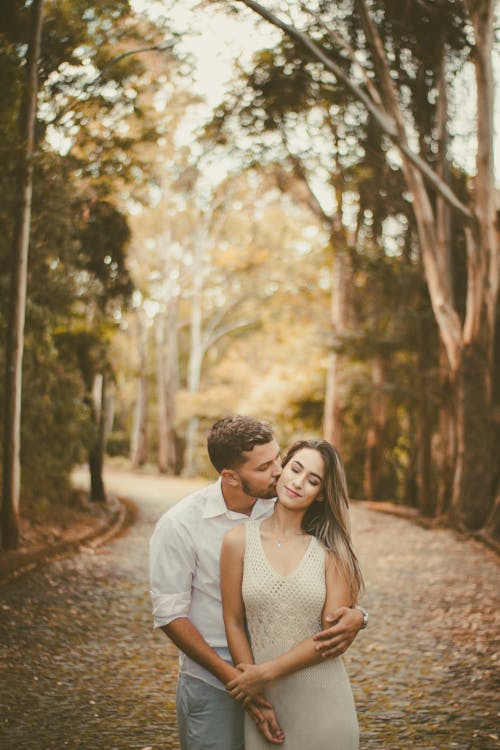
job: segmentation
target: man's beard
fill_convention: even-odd
[[[265,499],[270,499],[276,497],[276,483],[274,483],[263,490],[257,490],[252,484],[241,478],[241,485],[244,493],[251,497]]]

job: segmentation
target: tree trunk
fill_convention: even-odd
[[[490,538],[496,541],[497,543],[500,538],[500,479],[497,483],[495,495],[495,500],[493,508],[487,521],[484,528],[484,534],[487,539]]]
[[[419,321],[416,383],[417,391],[417,474],[418,507],[425,516],[433,517],[436,509],[436,498],[432,478],[432,439],[434,426],[433,421],[433,406],[430,375],[436,347],[440,343],[435,341],[434,331],[430,321],[426,319],[427,300],[422,293]]]
[[[144,315],[142,309],[138,308],[136,313],[138,351],[138,364],[139,370],[136,381],[136,399],[131,437],[130,450],[130,459],[133,467],[137,468],[141,466],[146,462],[147,454],[147,354],[146,350],[147,344],[147,331],[144,320]]]
[[[385,357],[378,355],[373,359],[372,366],[371,422],[368,430],[364,472],[364,496],[366,500],[383,500],[383,475],[385,442],[384,438],[385,434],[387,414],[387,408],[385,390],[387,363]]]
[[[207,227],[200,227],[200,233],[196,241],[194,264],[193,293],[191,308],[190,343],[187,383],[189,394],[194,395],[198,393],[199,389],[203,356],[202,325],[203,270],[202,266],[204,250],[207,237]],[[188,476],[195,476],[197,471],[196,460],[196,444],[199,421],[198,416],[193,416],[189,419],[186,437],[185,466],[184,473]]]
[[[169,471],[168,448],[168,427],[166,403],[165,368],[165,343],[164,339],[165,317],[164,312],[161,312],[156,316],[155,327],[157,378],[158,442],[157,461],[159,472],[165,474]]]
[[[333,335],[333,347],[330,355],[326,381],[323,434],[325,439],[332,443],[340,452],[342,449],[342,414],[343,408],[341,388],[342,357],[335,349],[342,336],[346,335],[348,323],[348,295],[351,278],[350,262],[347,253],[341,250],[336,250],[334,265],[332,275],[331,310],[331,328]]]
[[[199,420],[197,416],[193,416],[189,419],[186,437],[185,466],[185,474],[188,476],[195,476],[197,471],[196,462],[196,442]],[[194,395],[198,393],[201,373],[202,352],[201,347],[201,341],[198,341],[196,334],[192,339],[192,345],[190,355],[188,379],[188,389],[190,394]]]
[[[333,351],[329,357],[328,367],[326,379],[326,388],[324,408],[324,423],[323,434],[324,438],[334,445],[340,452],[342,445],[342,414],[343,408],[340,393],[339,383],[341,370],[340,355]]]
[[[105,432],[106,420],[106,374],[104,373],[96,377],[96,393],[93,399],[94,405],[94,413],[97,430],[96,440],[94,446],[89,453],[90,493],[90,500],[95,502],[106,503],[106,495],[103,477],[103,472],[105,448],[106,436]]]
[[[492,394],[493,358],[499,279],[500,252],[495,200],[493,153],[493,82],[492,53],[494,34],[494,0],[467,0],[466,4],[469,10],[474,30],[475,44],[473,59],[476,74],[478,143],[474,187],[474,204],[475,224],[466,230],[467,252],[467,305],[463,333],[463,343],[456,375],[457,403],[457,467],[453,485],[452,516],[458,524],[475,529],[486,523],[494,504],[494,464],[492,452],[493,431],[493,399]]]
[[[178,475],[182,468],[182,455],[179,454],[180,444],[176,429],[176,403],[179,386],[179,363],[178,340],[178,308],[179,300],[176,296],[170,302],[168,312],[166,341],[167,339],[167,353],[165,387],[165,400],[167,424],[167,447],[168,465],[170,473]]]
[[[419,378],[419,383],[418,387],[419,393],[418,429],[417,436],[417,471],[418,505],[421,513],[429,517],[434,517],[437,504],[437,500],[433,490],[432,473],[431,447],[432,433],[432,426],[430,410],[430,406],[426,400],[425,384],[423,378]]]
[[[181,457],[178,453],[180,445],[175,426],[176,414],[176,400],[179,387],[179,371],[177,334],[178,322],[178,298],[176,297],[168,301],[168,309],[166,314],[159,314],[157,321],[157,371],[158,393],[158,427],[159,433],[158,466],[161,473],[178,474],[182,463]]]
[[[448,514],[451,503],[456,462],[456,446],[457,442],[456,427],[455,385],[450,373],[449,366],[444,349],[441,343],[440,350],[440,395],[439,418],[439,441],[436,461],[439,477],[438,495],[437,500],[436,516],[442,518]]]
[[[191,477],[196,476],[197,466],[196,457],[197,439],[199,423],[199,418],[195,417],[191,417],[188,424],[186,435],[186,440],[185,461],[184,472],[186,476]]]
[[[27,75],[22,121],[22,152],[20,168],[19,202],[13,239],[12,254],[11,285],[6,355],[5,398],[5,415],[3,457],[2,544],[4,549],[16,549],[19,544],[20,457],[20,439],[22,380],[28,256],[30,232],[33,183],[33,162],[38,82],[38,68],[43,20],[43,0],[33,0],[31,34],[28,51],[26,71]]]
[[[105,428],[107,437],[113,432],[115,416],[116,402],[116,382],[113,380],[108,383],[106,391],[106,423]]]
[[[437,494],[434,515],[443,518],[448,512],[450,506],[456,459],[455,393],[450,367],[442,341],[438,341],[440,389],[438,426],[438,454],[434,457],[438,476]],[[443,44],[439,74],[439,93],[436,110],[439,157],[438,166],[438,174],[446,183],[450,184],[449,143],[448,123],[449,119],[446,73],[446,46]],[[452,240],[451,223],[451,210],[441,194],[436,196],[436,231],[438,252],[443,258],[447,276],[450,280],[450,294],[455,305],[455,294],[453,286]],[[427,509],[421,506],[423,513]],[[421,395],[425,400],[425,392]],[[426,345],[424,340],[421,345]]]
[[[452,518],[459,526],[475,530],[485,524],[492,510],[494,467],[492,451],[493,437],[493,416],[491,366],[487,349],[474,342],[463,347],[461,355],[460,367],[456,375],[456,391],[457,459],[453,485],[453,493],[451,511]]]

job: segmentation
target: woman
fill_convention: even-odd
[[[242,674],[227,686],[234,698],[244,703],[255,694],[264,694],[273,705],[285,739],[283,747],[289,750],[357,750],[359,743],[358,725],[350,684],[341,658],[322,658],[311,635],[330,625],[324,619],[338,608],[355,604],[362,584],[361,572],[351,545],[349,530],[347,487],[343,467],[337,450],[324,439],[297,442],[286,455],[277,487],[277,499],[273,515],[265,520],[250,521],[231,530],[224,537],[221,561],[221,586],[225,625],[231,654]],[[245,720],[245,750],[258,750],[269,747],[247,714]],[[276,734],[277,741],[284,739]]]

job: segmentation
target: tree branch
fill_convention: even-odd
[[[391,76],[382,40],[363,0],[355,0],[355,4],[357,5],[360,12],[364,33],[373,53],[373,57],[376,77],[380,82],[382,91],[382,100],[387,110],[391,113],[397,128],[400,139],[407,145],[404,121],[400,106],[399,101],[394,82]]]
[[[356,51],[342,35],[336,30],[331,29],[323,24],[319,12],[314,11],[307,7],[306,3],[301,2],[300,6],[303,12],[312,14],[320,27],[324,29],[333,42],[338,48],[343,49],[352,63],[359,71],[362,77],[368,92],[375,104],[382,106],[382,101],[379,93],[369,75],[367,70],[356,57]]]
[[[323,222],[331,223],[333,217],[324,210],[309,181],[304,164],[300,158],[292,152],[289,146],[286,132],[280,131],[282,142],[293,170],[293,174],[305,187],[309,196],[309,200],[304,201],[313,214]],[[279,175],[284,172],[279,169],[279,164],[277,174],[279,187]]]
[[[364,106],[385,134],[391,139],[404,155],[433,186],[453,208],[457,210],[466,220],[471,221],[473,216],[468,207],[462,203],[454,193],[420,156],[414,152],[402,138],[398,128],[391,117],[372,101],[365,91],[355,84],[344,70],[327,56],[308,36],[292,26],[282,21],[273,13],[254,0],[238,0],[272,24],[303,45],[331,72],[339,79]]]
[[[173,48],[175,41],[171,40],[163,45],[154,45],[127,51],[116,56],[103,66],[99,74],[91,81],[84,85],[79,93],[71,99],[71,101],[50,120],[46,125],[53,125],[60,121],[75,105],[81,101],[81,97],[93,89],[100,81],[107,70],[129,56],[140,54],[150,51],[167,51]]]
[[[253,319],[248,319],[246,320],[242,320],[231,323],[218,329],[207,339],[203,343],[203,356],[211,346],[227,334],[232,332],[238,329],[252,325],[256,321]]]
[[[250,294],[242,294],[231,301],[228,305],[217,310],[207,324],[203,336],[203,346],[205,351],[207,347],[204,342],[212,340],[212,337],[217,335],[216,330],[226,316],[230,313],[238,308],[245,300],[249,298]]]
[[[390,137],[394,137],[396,133],[394,124],[388,116],[378,108],[374,104],[364,91],[357,86],[342,69],[325,54],[311,39],[294,27],[284,22],[273,13],[265,8],[254,0],[239,0],[262,17],[283,31],[289,36],[308,48],[316,58],[325,65],[325,67],[344,83],[349,90],[361,101],[380,126]]]

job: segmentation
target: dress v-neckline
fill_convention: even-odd
[[[284,574],[277,571],[270,561],[265,551],[261,535],[261,525],[262,521],[260,521],[257,526],[256,530],[261,551],[266,564],[273,574],[280,578],[288,578],[297,573],[302,566],[311,549],[311,547],[315,538],[312,534],[309,543],[302,557],[295,568],[290,573]]]

